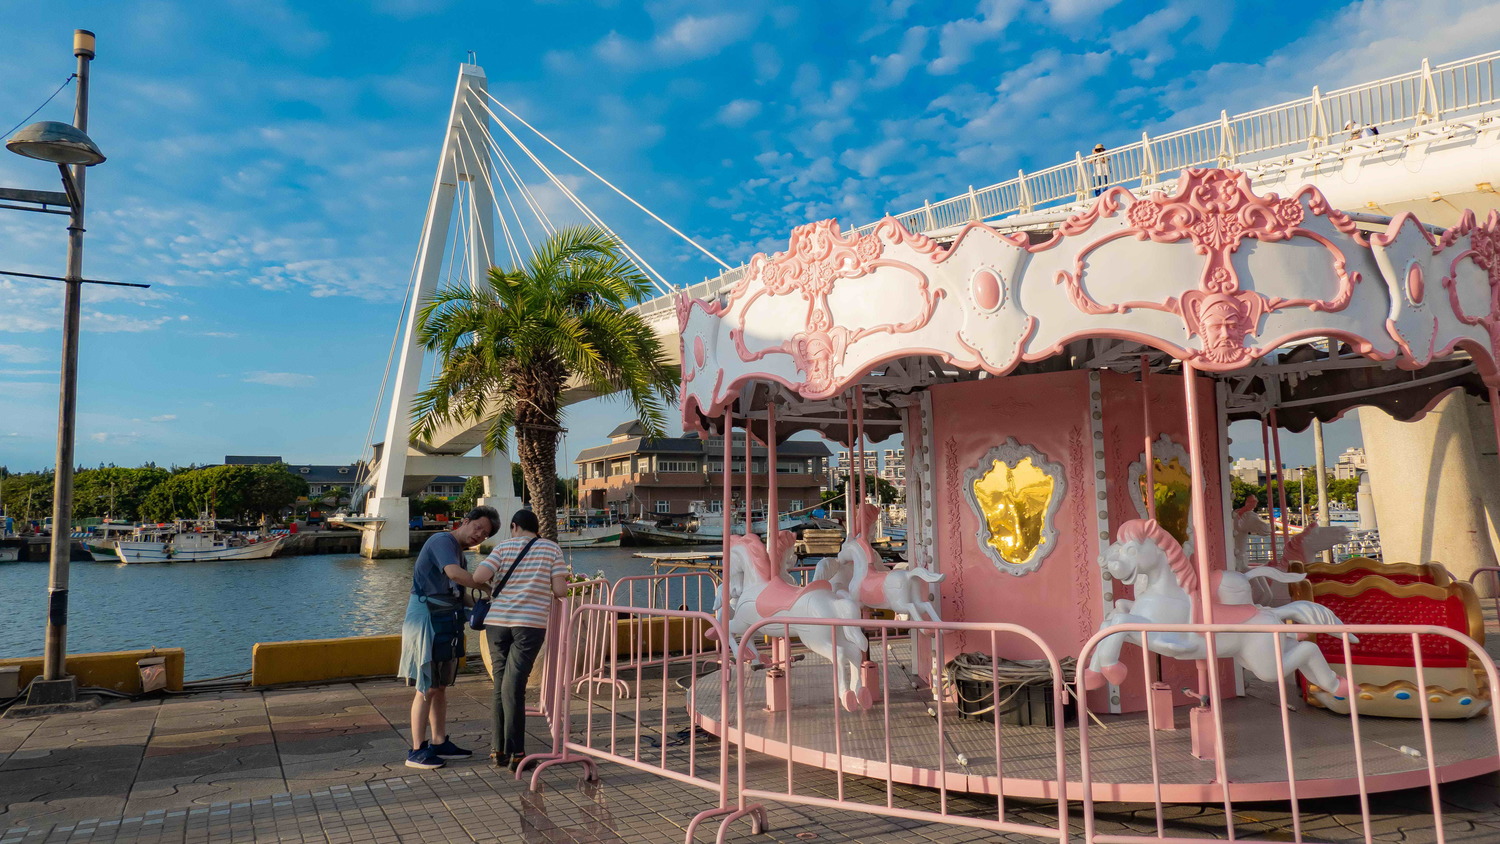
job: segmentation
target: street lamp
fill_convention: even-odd
[[[49,601],[44,647],[43,673],[29,688],[27,706],[53,706],[77,701],[76,680],[67,674],[65,664],[72,507],[78,344],[81,299],[85,169],[106,159],[87,134],[90,61],[95,57],[95,35],[88,30],[75,30],[73,44],[77,65],[77,85],[73,125],[48,120],[24,127],[5,143],[9,150],[23,156],[59,165],[69,208],[68,240],[64,306],[63,343],[49,584]]]

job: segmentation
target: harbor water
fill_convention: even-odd
[[[368,560],[356,555],[318,555],[204,563],[127,565],[76,561],[71,567],[68,648],[72,653],[175,647],[186,649],[186,679],[201,679],[249,671],[254,643],[399,633],[410,587],[413,558]],[[47,595],[47,563],[0,563],[0,594],[6,601],[6,612],[0,615],[0,658],[41,655]],[[632,557],[633,548],[604,548],[564,552],[576,573],[591,575],[601,571],[610,579],[651,572],[650,561]]]

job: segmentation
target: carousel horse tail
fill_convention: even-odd
[[[1311,601],[1294,601],[1275,609],[1275,614],[1284,619],[1288,618],[1300,624],[1331,625],[1343,625],[1342,620],[1331,610],[1326,607]],[[1358,643],[1358,637],[1353,634],[1349,634],[1349,641]]]
[[[908,570],[916,577],[928,583],[935,583],[940,582],[947,577],[947,573],[942,573],[934,572],[922,567],[913,567]]]

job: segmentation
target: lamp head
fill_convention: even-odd
[[[6,141],[6,148],[20,155],[56,164],[92,166],[104,161],[105,157],[94,142],[83,132],[71,124],[54,121],[41,121],[24,127]]]

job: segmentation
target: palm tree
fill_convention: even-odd
[[[485,449],[505,449],[509,433],[515,432],[519,462],[531,505],[539,518],[544,537],[556,538],[556,449],[561,426],[561,392],[574,381],[600,394],[621,393],[651,437],[665,436],[665,408],[676,400],[679,374],[667,361],[655,332],[628,306],[649,296],[650,281],[623,257],[618,242],[601,228],[584,226],[559,230],[539,246],[524,267],[508,271],[492,267],[484,284],[444,288],[427,301],[418,314],[418,337],[427,349],[439,353],[444,365],[429,387],[418,395],[413,412],[412,438],[424,440],[446,424],[485,425]]]

